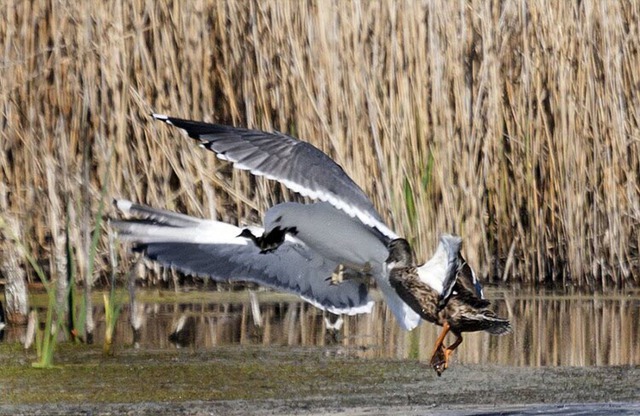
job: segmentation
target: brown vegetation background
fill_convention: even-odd
[[[81,263],[104,186],[108,197],[122,197],[199,216],[256,221],[268,205],[291,196],[279,186],[235,171],[164,125],[150,121],[150,112],[286,132],[310,142],[333,156],[368,194],[392,227],[412,240],[421,258],[429,256],[442,232],[454,232],[464,236],[466,257],[488,279],[530,282],[552,281],[590,286],[639,283],[640,212],[640,4],[636,1],[529,2],[517,1],[375,1],[367,2],[229,1],[157,2],[4,0],[0,6],[0,216],[18,218],[24,238],[41,259],[50,259],[68,216],[72,225],[72,241]],[[100,243],[100,270],[107,269],[107,237]]]

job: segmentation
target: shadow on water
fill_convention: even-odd
[[[377,302],[372,314],[338,317],[327,314],[293,297],[266,292],[211,292],[185,293],[140,291],[133,312],[128,302],[124,305],[116,329],[116,344],[151,350],[183,348],[204,349],[220,346],[241,345],[326,347],[329,354],[341,354],[364,358],[407,358],[427,361],[439,331],[437,327],[424,323],[415,331],[407,332],[400,329],[383,302]],[[488,297],[493,299],[499,315],[508,316],[513,323],[514,334],[498,337],[482,333],[467,334],[463,343],[454,356],[458,364],[493,364],[524,367],[640,365],[640,294],[594,295],[571,295],[548,292],[524,293],[507,290],[492,290]],[[98,304],[96,311],[97,323],[96,342],[102,343],[104,308]],[[19,331],[7,333],[4,342],[17,341],[21,336]],[[132,330],[131,322],[136,322],[137,331]]]

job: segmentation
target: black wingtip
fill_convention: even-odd
[[[196,140],[201,140],[201,136],[209,134],[217,134],[230,129],[233,130],[242,130],[238,128],[233,128],[226,126],[197,121],[175,117],[164,115],[165,114],[152,113],[151,116],[156,120],[161,121],[167,124],[178,128],[184,131],[190,137]]]
[[[155,119],[156,120],[162,121],[170,124],[170,117],[166,115],[157,113],[150,113],[151,117]]]
[[[146,254],[146,251],[148,246],[147,244],[139,243],[138,244],[134,244],[131,248],[132,251],[136,253],[141,253]],[[153,257],[152,260],[154,260]]]

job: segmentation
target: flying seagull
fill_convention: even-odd
[[[319,202],[307,204],[289,202],[276,205],[266,211],[263,227],[241,229],[233,225],[160,210],[123,200],[116,201],[117,208],[135,218],[112,222],[120,235],[134,243],[134,249],[144,253],[148,258],[186,273],[210,277],[216,280],[249,281],[296,294],[320,308],[335,313],[353,314],[369,312],[372,307],[368,283],[373,278],[401,327],[410,330],[419,325],[420,317],[396,292],[389,282],[386,261],[389,255],[388,243],[399,238],[383,221],[370,200],[338,164],[316,147],[288,135],[181,119],[153,113],[153,118],[182,129],[203,147],[216,153],[219,158],[233,163],[234,167],[277,181],[294,191]],[[440,296],[438,302],[445,302],[451,293],[457,275],[451,271],[458,263],[445,261],[438,253],[430,262],[433,267],[420,277]]]
[[[387,260],[387,266],[389,270],[389,281],[403,300],[424,319],[444,327],[436,342],[431,360],[431,364],[439,376],[448,366],[450,355],[463,342],[462,332],[486,331],[491,334],[500,335],[511,332],[511,326],[508,320],[498,317],[489,309],[490,303],[484,298],[481,286],[474,273],[460,253],[461,238],[443,234],[434,258],[441,256],[443,260],[434,262],[433,258],[422,266],[416,266],[411,247],[405,239],[400,238],[389,242],[389,256]],[[448,272],[456,275],[451,295],[443,300],[439,293],[421,279],[421,275],[429,274],[434,266],[446,262],[456,266],[447,268]],[[444,347],[444,340],[449,330],[456,336],[456,340],[448,347]]]

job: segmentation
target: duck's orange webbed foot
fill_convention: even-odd
[[[456,339],[454,343],[450,346],[446,347],[442,344],[435,350],[431,359],[431,364],[434,369],[439,377],[448,368],[448,364],[451,356],[456,348],[461,344],[463,339],[460,334],[456,334]]]
[[[448,366],[448,356],[447,351],[444,346],[440,346],[434,353],[431,359],[430,363],[432,367],[436,372],[438,376],[441,376]]]
[[[435,345],[431,359],[430,364],[440,376],[446,367],[446,357],[445,353],[444,340],[446,336],[450,329],[449,325],[446,321],[443,325],[443,329],[438,338]]]

